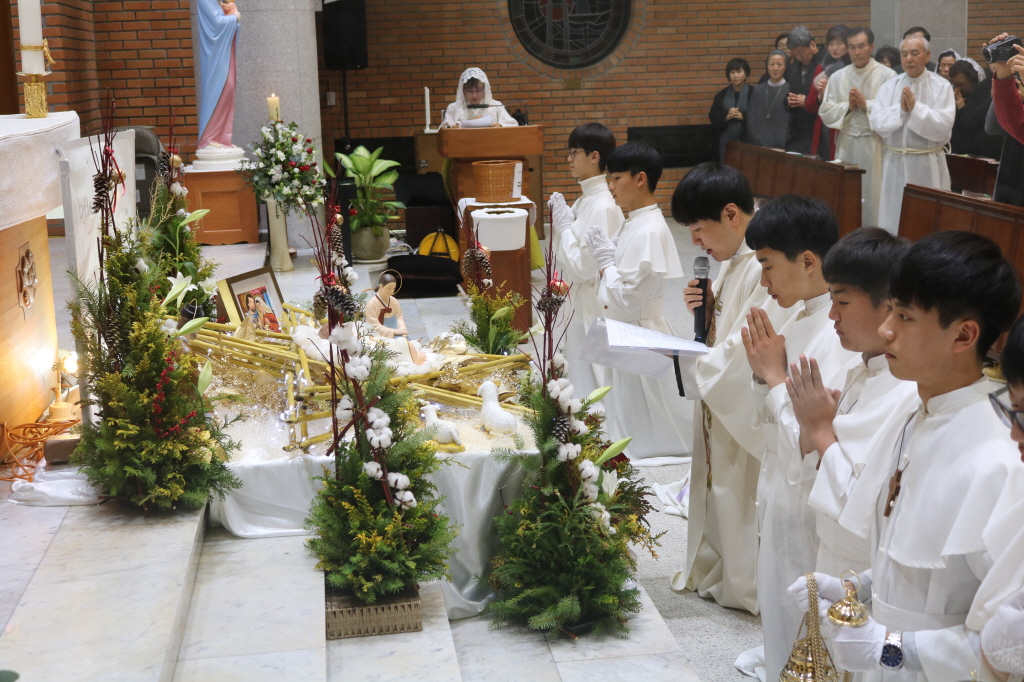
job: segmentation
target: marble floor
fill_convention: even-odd
[[[740,680],[731,663],[738,654],[760,643],[760,618],[722,608],[693,594],[679,594],[669,589],[669,578],[685,563],[687,520],[661,513],[661,503],[653,500],[657,512],[650,519],[654,532],[666,531],[656,557],[640,553],[638,580],[644,590],[645,609],[628,640],[565,642],[549,642],[522,627],[491,631],[486,620],[479,617],[448,623],[443,615],[443,602],[435,586],[424,586],[425,633],[328,642],[298,634],[287,642],[271,643],[262,638],[277,626],[309,629],[311,621],[299,605],[291,612],[274,607],[279,597],[304,603],[317,600],[315,590],[288,585],[280,596],[260,588],[302,575],[311,559],[298,548],[299,538],[241,540],[211,528],[204,542],[175,679],[243,679],[228,670],[253,672],[246,679],[261,679],[255,670],[278,679],[377,680],[526,680],[530,682],[620,679]],[[9,487],[0,482],[0,593],[0,642],[10,636],[10,617],[68,512],[67,508],[27,508],[6,503]],[[457,298],[438,299],[403,299],[403,310],[412,338],[429,339],[468,314],[464,302]],[[207,247],[207,255],[219,263],[218,279],[262,266],[264,245]],[[299,251],[293,272],[277,274],[284,299],[304,306],[312,297],[315,273],[308,251]],[[666,297],[666,314],[681,335],[692,335],[692,320],[678,296],[685,281],[670,281]],[[68,314],[60,303],[71,295],[64,271],[55,266],[54,288],[61,348],[72,348]],[[690,245],[688,230],[670,222],[685,271],[691,271],[693,258],[702,253]],[[685,475],[685,465],[642,469],[647,483],[669,483]],[[268,612],[279,611],[264,628],[246,608],[246,594],[259,595]],[[224,635],[229,628],[252,628],[252,643],[241,645],[237,637]],[[258,568],[264,578],[259,584],[244,581],[241,574],[247,564]],[[64,263],[63,239],[50,239],[51,260]],[[353,656],[378,662],[372,674],[348,663]],[[369,267],[359,264],[360,286],[370,286]],[[418,634],[428,644],[423,653],[410,657]],[[424,677],[426,669],[437,670],[437,676]]]

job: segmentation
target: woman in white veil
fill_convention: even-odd
[[[493,100],[489,81],[483,70],[475,67],[465,69],[460,78],[455,102],[447,106],[443,123],[443,127],[512,127],[518,125],[517,121],[510,116],[501,102]]]

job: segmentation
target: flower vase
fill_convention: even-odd
[[[376,235],[371,228],[366,227],[352,232],[352,256],[357,261],[381,261],[386,255],[390,245],[390,234],[387,228],[382,228],[382,235]]]
[[[268,222],[270,245],[270,264],[273,270],[278,272],[289,271],[294,269],[288,246],[287,221],[286,223],[287,214],[279,210],[276,200],[268,195],[265,199],[267,207]]]

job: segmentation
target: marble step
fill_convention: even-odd
[[[170,682],[173,676],[204,534],[205,511],[148,515],[110,503],[100,506],[68,507],[0,636],[0,662],[26,680],[103,680],[107,682]],[[40,538],[26,537],[23,542],[30,543],[45,539],[45,532]]]
[[[323,572],[315,569],[316,559],[305,550],[303,536],[250,539],[236,537],[220,527],[207,530],[178,659],[174,682],[225,682],[278,679],[323,682],[327,680]]]
[[[342,639],[327,641],[328,663],[328,682],[406,682],[412,680],[419,682],[463,682],[450,626],[439,583],[435,582],[421,585],[423,631],[417,632]],[[504,654],[496,649],[495,654],[499,658]]]

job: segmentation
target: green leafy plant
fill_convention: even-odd
[[[272,197],[276,202],[278,210],[285,214],[294,209],[304,210],[322,204],[325,181],[318,166],[318,153],[311,138],[305,138],[298,130],[298,125],[294,122],[287,124],[277,121],[270,121],[261,128],[261,140],[252,148],[256,159],[244,161],[240,171],[245,177],[247,183],[260,198]]]
[[[520,389],[520,402],[534,410],[527,419],[540,455],[525,454],[520,443],[513,449],[495,451],[495,456],[519,462],[527,472],[520,493],[495,521],[500,544],[489,583],[502,594],[489,607],[495,628],[511,623],[524,623],[533,630],[570,632],[573,626],[585,623],[623,635],[627,634],[626,617],[641,610],[639,590],[628,583],[637,568],[628,546],[635,544],[653,553],[660,537],[652,534],[645,517],[651,510],[649,490],[642,484],[623,453],[631,439],[610,443],[603,437],[603,417],[589,411],[610,390],[607,386],[577,399],[555,336],[565,296],[554,287],[544,287],[534,304],[541,315],[545,335],[535,342],[537,373],[524,379]],[[553,281],[554,256],[549,249],[547,281]]]
[[[380,159],[384,147],[379,148],[371,154],[364,146],[359,146],[349,155],[336,153],[337,159],[346,172],[347,177],[352,178],[356,186],[356,198],[351,201],[349,225],[352,233],[364,228],[370,228],[377,237],[382,235],[388,219],[396,210],[406,208],[402,202],[384,199],[384,190],[393,190],[393,185],[398,177],[398,172],[394,168],[400,164],[392,160]]]
[[[518,293],[511,291],[501,292],[501,287],[490,290],[495,293],[488,293],[477,288],[473,283],[466,286],[471,300],[470,321],[460,320],[450,326],[450,330],[463,336],[467,342],[481,353],[499,355],[504,355],[515,351],[519,343],[524,337],[522,333],[513,328],[512,324],[516,311],[525,303]]]
[[[196,357],[182,350],[179,339],[208,320],[200,317],[179,330],[165,320],[166,308],[152,293],[159,285],[157,269],[139,268],[143,248],[130,238],[130,230],[117,231],[105,240],[104,277],[92,285],[75,278],[76,299],[68,305],[72,315],[72,331],[84,352],[79,355],[80,370],[88,389],[82,403],[95,408],[97,422],[83,421],[81,441],[71,459],[105,495],[148,510],[202,507],[213,493],[221,495],[239,485],[225,463],[238,444],[228,438],[202,398],[212,372],[208,361],[196,380]]]

